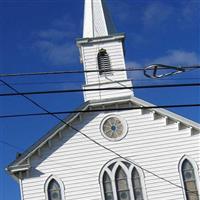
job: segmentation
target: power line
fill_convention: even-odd
[[[22,94],[22,96],[32,103],[33,104],[41,109],[45,112],[49,114],[58,120],[62,123],[69,127],[75,131],[78,132],[86,138],[94,143],[99,146],[110,152],[119,157],[135,165],[145,171],[166,182],[167,182],[172,185],[182,189],[189,192],[197,194],[196,193],[196,192],[191,191],[187,190],[181,186],[178,185],[162,177],[161,177],[153,172],[150,171],[146,169],[135,163],[134,163],[130,160],[122,156],[118,153],[111,149],[103,145],[95,140],[91,138],[86,134],[69,124],[64,121],[64,120],[60,118],[56,115],[50,112],[45,108],[39,104],[35,101],[28,97]],[[2,80],[0,80],[3,83],[15,92],[18,93],[20,92],[14,88],[4,81]]]
[[[134,110],[144,110],[151,109],[168,108],[180,108],[195,107],[199,107],[200,105],[200,104],[178,104],[174,105],[167,105],[153,106],[135,107],[130,107],[120,108],[114,109],[116,108],[110,109],[103,109],[85,110],[68,111],[50,112],[50,114],[42,112],[40,113],[32,113],[22,114],[4,115],[0,115],[0,118],[9,118],[24,117],[41,116],[46,116],[54,114],[59,115],[64,114],[81,113],[89,113],[100,112],[117,111]]]
[[[22,149],[14,145],[2,140],[0,140],[0,143],[4,145],[8,146],[18,151],[24,151]]]
[[[25,82],[27,81],[23,82],[10,82],[11,85],[37,85],[42,84],[46,85],[51,84],[60,84],[73,83],[75,86],[75,83],[82,83],[83,85],[84,81],[76,80],[67,80],[65,81],[36,81],[38,82],[31,81]],[[199,80],[200,78],[198,77],[195,77],[191,78],[177,78],[173,79],[169,78],[168,79],[162,78],[162,82],[163,80],[166,81],[175,81],[192,80]],[[128,80],[139,82],[152,82],[152,80],[142,79],[130,79]],[[0,84],[0,86],[2,86],[5,84]]]
[[[13,93],[0,93],[0,96],[13,96],[26,95],[30,95],[47,94],[64,93],[80,92],[91,91],[100,91],[113,90],[117,90],[134,89],[142,89],[159,88],[176,87],[187,87],[196,86],[200,86],[200,83],[189,83],[187,84],[174,84],[156,85],[148,85],[140,86],[122,87],[116,87],[102,88],[84,89],[74,89],[62,90],[58,90],[40,91],[25,92]]]
[[[51,75],[68,74],[74,74],[91,73],[102,72],[102,70],[67,70],[65,71],[59,71],[43,72],[39,72],[23,73],[16,73],[4,74],[0,74],[0,77],[11,77],[28,76],[36,76],[47,75]],[[125,71],[144,71],[144,69],[142,68],[129,68],[125,69],[110,69],[108,70],[112,72]],[[182,69],[186,69],[190,70],[195,69],[200,69],[200,67],[199,65],[195,65],[195,66],[182,67]],[[164,70],[168,69],[168,67],[164,67],[160,70]],[[151,71],[153,70],[151,69],[145,69]]]

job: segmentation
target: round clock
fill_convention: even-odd
[[[110,140],[119,140],[123,138],[127,132],[127,125],[124,119],[121,117],[114,115],[110,116],[105,117],[101,124],[101,131],[104,137]]]

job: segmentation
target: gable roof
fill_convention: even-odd
[[[134,97],[130,96],[132,97],[121,98],[117,98],[109,99],[101,101],[95,101],[97,100],[89,101],[84,103],[77,109],[74,112],[64,119],[65,123],[61,122],[50,130],[47,134],[46,134],[23,153],[6,168],[7,171],[13,175],[14,173],[27,170],[30,168],[30,164],[28,163],[29,162],[25,163],[23,162],[30,158],[33,154],[50,140],[56,135],[60,133],[58,132],[68,125],[69,124],[73,122],[82,112],[90,110],[91,110],[98,107],[98,108],[103,105],[105,110],[107,106],[125,103],[132,103],[132,105],[136,105],[142,108],[143,107],[147,107],[156,106],[152,104],[138,98]],[[154,112],[159,115],[168,117],[172,120],[181,123],[186,127],[190,127],[195,130],[195,134],[200,132],[200,124],[169,111],[165,109],[157,108],[151,108],[147,110],[149,110]],[[99,109],[95,109],[93,110],[97,110]]]

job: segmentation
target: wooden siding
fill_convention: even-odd
[[[125,65],[123,51],[122,42],[120,41],[110,41],[110,42],[94,44],[92,45],[86,45],[82,47],[83,55],[83,59],[84,69],[87,70],[98,70],[97,57],[98,51],[102,48],[106,49],[110,59],[111,67],[113,70],[118,69],[125,69]],[[86,84],[93,84],[107,82],[107,81],[104,76],[100,76],[98,72],[94,73],[86,73]],[[118,80],[127,80],[127,77],[126,72],[115,72],[117,71],[113,72],[113,75],[109,76],[113,81]]]
[[[84,97],[85,101],[92,100],[96,100],[107,99],[111,98],[132,96],[133,94],[133,93],[132,89],[120,89],[118,90],[114,89],[112,90],[103,90],[89,91],[85,91],[84,93]],[[96,85],[87,85],[82,88],[85,89],[95,89],[112,88],[119,88],[130,87],[132,86],[132,82],[130,81],[122,81],[124,82],[118,81],[120,82],[112,82],[104,84]]]
[[[121,155],[130,159],[135,163],[152,172],[178,185],[181,185],[178,169],[178,164],[183,155],[187,155],[196,161],[200,165],[199,154],[199,135],[191,136],[190,129],[186,128],[180,131],[176,122],[172,124],[166,125],[166,119],[162,118],[154,120],[152,113],[142,115],[140,110],[132,110],[130,111],[122,111],[111,113],[98,113],[83,114],[83,122],[78,121],[73,123],[76,128],[98,142],[115,151]],[[116,158],[116,155],[98,146],[79,133],[75,133],[72,129],[64,129],[62,139],[55,138],[52,142],[52,148],[45,147],[41,149],[41,156],[39,157],[36,155],[31,158],[32,169],[29,178],[25,178],[22,182],[22,187],[24,196],[24,200],[45,200],[44,183],[50,175],[54,175],[62,181],[65,187],[65,200],[102,200],[99,182],[99,173],[103,166],[110,160]],[[181,189],[169,184],[144,170],[146,191],[148,200],[175,200],[173,199],[183,200],[183,193]],[[103,137],[99,129],[101,120],[109,114],[116,114],[122,116],[126,121],[128,125],[128,132],[125,138],[117,142],[113,142],[109,141]]]

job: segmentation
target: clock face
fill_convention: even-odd
[[[109,116],[104,119],[102,123],[102,127],[101,127],[103,135],[108,139],[115,140],[120,140],[126,133],[127,127],[125,122],[121,117],[115,116]]]

